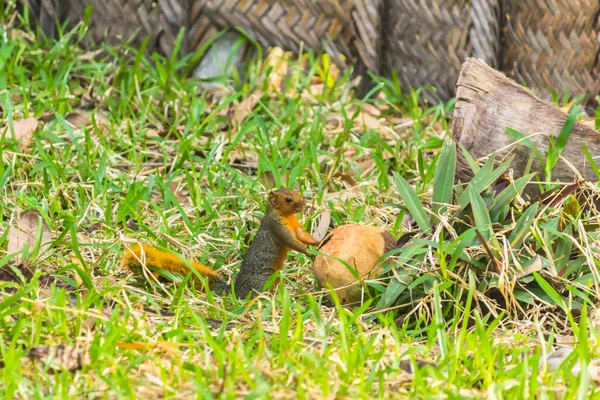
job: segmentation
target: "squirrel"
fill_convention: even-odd
[[[269,192],[267,210],[258,230],[244,257],[233,288],[236,296],[243,299],[249,296],[253,297],[262,291],[267,280],[276,272],[282,269],[290,248],[309,256],[305,245],[315,245],[320,242],[303,230],[295,214],[299,213],[305,208],[305,201],[299,192],[283,188]],[[226,283],[219,273],[208,267],[191,260],[186,262],[175,255],[147,245],[134,245],[125,250],[122,259],[122,267],[129,268],[143,264],[176,273],[185,274],[190,272],[188,265],[193,266],[201,276],[208,278],[208,285],[211,290],[221,294],[227,294],[232,292],[232,287]]]

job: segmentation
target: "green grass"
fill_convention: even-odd
[[[43,39],[20,21],[3,15],[0,31],[0,118],[2,159],[0,170],[1,211],[0,266],[13,269],[16,257],[7,253],[8,228],[15,225],[15,212],[31,208],[40,211],[55,240],[40,262],[34,251],[29,263],[35,270],[32,280],[0,283],[0,394],[5,398],[150,398],[165,397],[334,398],[413,397],[571,398],[599,395],[588,374],[573,376],[568,361],[555,371],[539,371],[540,357],[561,342],[576,344],[574,356],[585,367],[597,357],[594,309],[597,299],[598,236],[595,209],[580,198],[563,196],[558,202],[525,203],[519,195],[533,175],[512,182],[496,196],[493,183],[507,170],[508,164],[485,162],[473,167],[478,173],[468,186],[452,185],[457,154],[463,152],[449,142],[452,104],[430,107],[418,105],[419,92],[402,93],[396,80],[379,79],[383,95],[365,100],[353,98],[348,73],[333,79],[328,57],[309,54],[291,60],[281,94],[268,88],[273,69],[255,62],[245,79],[222,79],[223,91],[204,91],[182,72],[189,59],[147,57],[141,49],[101,47],[85,50],[78,44],[85,32],[84,26],[64,33],[59,41]],[[380,279],[366,285],[367,304],[351,310],[329,302],[314,281],[308,257],[293,252],[283,272],[283,285],[251,302],[216,296],[183,284],[147,284],[118,265],[125,243],[144,242],[168,248],[218,269],[227,277],[235,273],[263,211],[269,176],[277,185],[298,186],[312,207],[301,219],[307,228],[315,227],[326,204],[335,227],[350,222],[381,226],[406,241]],[[86,355],[83,367],[78,372],[52,371],[42,363],[34,365],[25,358],[32,347],[62,343],[77,347]],[[9,125],[30,116],[45,119],[34,133],[30,151],[20,150]],[[240,102],[254,93],[264,93],[236,132],[231,119]],[[364,127],[360,113],[365,102],[381,111],[382,128]],[[401,361],[419,359],[436,363],[409,374],[401,368]],[[82,127],[69,125],[69,112],[90,112],[89,123]],[[78,288],[73,306],[69,289],[57,283],[47,284],[49,275]],[[175,315],[162,317],[142,311],[142,307],[167,308]],[[539,261],[537,272],[519,274],[525,267]],[[351,175],[360,185],[351,189],[342,175]],[[411,214],[415,222],[412,237],[406,237]],[[553,164],[564,143],[557,143]],[[226,321],[228,325],[211,324],[210,319]]]

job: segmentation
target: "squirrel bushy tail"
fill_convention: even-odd
[[[122,259],[122,267],[130,269],[144,265],[155,268],[185,275],[190,272],[189,265],[195,268],[200,275],[207,278],[209,287],[213,291],[222,294],[231,293],[231,286],[227,284],[217,272],[210,268],[192,260],[187,260],[187,262],[176,255],[156,248],[148,245],[143,245],[135,244],[125,249]],[[197,285],[202,284],[196,275],[192,273],[192,277]]]

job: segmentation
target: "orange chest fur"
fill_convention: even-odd
[[[297,233],[300,226],[300,225],[299,221],[295,215],[291,215],[284,218],[283,217],[283,222],[290,232],[294,238],[294,239],[298,240]]]

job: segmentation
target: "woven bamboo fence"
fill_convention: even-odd
[[[86,7],[91,4],[95,9],[90,27],[90,38],[95,41],[108,40],[114,42],[127,39],[132,45],[139,45],[144,37],[150,37],[148,49],[170,55],[179,29],[185,27],[187,31],[181,52],[193,52],[223,28],[240,27],[263,46],[278,46],[297,52],[302,48],[327,51],[339,67],[347,68],[350,63],[358,64],[357,68],[388,76],[395,70],[404,89],[426,85],[436,86],[437,92],[424,92],[430,101],[446,100],[455,95],[455,87],[462,62],[469,56],[478,57],[517,80],[535,89],[540,96],[549,97],[553,90],[574,95],[585,93],[587,103],[600,93],[600,1],[594,0],[268,0],[19,0],[30,6],[33,15],[46,32],[50,32],[55,19],[76,21],[82,18]]]

